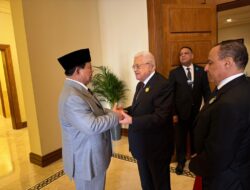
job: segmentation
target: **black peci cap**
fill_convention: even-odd
[[[64,68],[65,72],[75,67],[80,65],[84,65],[86,63],[91,61],[91,58],[89,49],[88,48],[86,49],[81,49],[67,54],[59,58],[58,59],[59,62],[63,68]]]

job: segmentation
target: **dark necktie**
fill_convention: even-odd
[[[187,80],[188,78],[187,82],[188,84],[192,89],[193,86],[191,85],[193,85],[191,72],[189,67],[185,68],[187,69]]]
[[[188,80],[192,81],[192,77],[191,72],[189,67],[187,67],[187,76]]]
[[[144,86],[144,83],[143,82],[139,82],[136,87],[135,98],[136,101],[138,97]]]
[[[88,88],[88,91],[94,98],[95,99],[98,106],[99,107],[103,109],[101,104],[92,91]]]
[[[88,87],[88,91],[92,96],[93,94],[93,93]]]
[[[212,99],[212,98],[217,96],[218,92],[219,91],[217,87],[215,87],[210,96],[210,99]]]

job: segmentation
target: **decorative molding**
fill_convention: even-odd
[[[29,189],[26,190],[39,190],[45,187],[46,186],[47,186],[54,181],[61,177],[65,175],[65,174],[64,170],[61,170],[59,171],[47,178],[42,181],[34,186],[29,188]]]
[[[167,25],[164,27],[169,27],[169,32],[172,33],[210,33],[212,32],[211,27],[212,29],[212,22],[209,18],[212,13],[213,10],[210,8],[202,8],[198,7],[200,8],[170,8],[168,13],[166,13],[170,15],[168,16],[169,20],[169,26]],[[182,18],[190,18],[187,20]],[[198,15],[199,19],[196,19]],[[196,22],[192,21],[196,20]]]
[[[62,158],[62,148],[59,149],[54,151],[50,153],[43,156],[41,156],[31,152],[29,155],[30,161],[32,163],[42,167],[48,166],[50,164]]]
[[[234,1],[226,3],[218,4],[217,7],[217,12],[218,12],[231,9],[236,8],[242,7],[245,6],[250,5],[250,1],[248,0],[236,0],[238,1]]]
[[[213,44],[212,44],[210,40],[188,40],[184,41],[173,41],[169,42],[169,47],[170,57],[169,55],[171,66],[174,67],[175,67],[179,65],[179,52],[181,48],[182,47],[187,46],[192,48],[193,52],[195,52],[195,56],[193,62],[197,64],[202,65],[206,64],[207,58],[207,54],[204,54],[204,52],[209,52]]]

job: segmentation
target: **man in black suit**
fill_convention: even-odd
[[[203,97],[205,102],[210,94],[210,89],[206,73],[203,68],[199,66],[192,63],[193,58],[194,56],[191,47],[181,47],[179,58],[181,65],[176,68],[170,72],[169,79],[172,86],[174,90],[174,105],[173,122],[175,126],[176,140],[176,157],[178,164],[176,168],[176,174],[179,175],[183,173],[183,169],[185,165],[186,160],[188,132],[190,137],[190,151],[193,155],[195,152],[193,145],[193,122],[200,109],[202,102]]]
[[[250,189],[250,99],[250,83],[243,73],[248,61],[248,55],[246,47],[240,42],[231,40],[222,42],[211,49],[208,58],[208,62],[205,68],[209,78],[216,84],[217,88],[211,96],[210,99],[198,115],[195,124],[195,147],[198,155],[191,159],[189,167],[191,171],[198,175],[202,176],[203,190],[246,190]]]
[[[119,122],[122,124],[129,124],[128,138],[129,140],[129,149],[135,159],[136,157],[138,166],[142,189],[145,190],[170,190],[170,175],[169,166],[173,149],[173,128],[171,124],[171,117],[173,100],[172,99],[172,89],[170,88],[168,80],[159,73],[155,71],[156,66],[154,56],[149,52],[141,52],[135,55],[133,68],[135,73],[136,79],[140,81],[137,86],[132,105],[128,109],[127,107],[128,114],[123,112],[124,119]]]

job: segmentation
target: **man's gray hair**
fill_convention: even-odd
[[[140,51],[142,52],[138,52],[134,57],[134,58],[141,57],[141,56],[145,59],[145,63],[148,63],[154,66],[156,66],[155,61],[154,55],[150,52],[148,51]]]
[[[225,59],[223,58],[229,57],[233,58],[234,62],[235,62],[237,67],[243,69],[245,68],[248,62],[248,54],[247,49],[244,44],[245,43],[238,41],[240,40],[226,40],[228,41],[223,41],[216,45],[219,45],[219,51],[218,55],[220,59]]]

